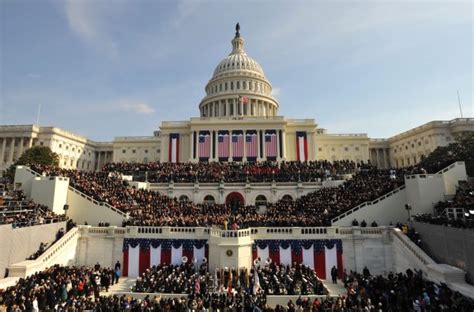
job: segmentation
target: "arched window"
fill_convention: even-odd
[[[203,204],[208,205],[213,205],[215,202],[215,200],[213,196],[211,195],[207,195],[204,197]]]
[[[255,204],[258,207],[262,206],[266,206],[267,204],[267,198],[263,195],[259,195],[256,197]]]
[[[181,195],[179,198],[179,202],[188,202],[189,200],[188,196],[185,195]]]
[[[293,199],[291,195],[287,194],[282,197],[282,201],[292,201]]]

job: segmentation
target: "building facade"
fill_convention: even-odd
[[[163,121],[159,129],[152,136],[136,137],[117,137],[111,142],[100,143],[55,127],[42,127],[31,125],[0,126],[0,171],[7,169],[26,149],[36,145],[48,146],[60,156],[60,167],[84,170],[96,170],[109,162],[145,162],[156,161],[167,162],[232,161],[284,161],[338,160],[369,161],[382,168],[414,165],[436,148],[452,143],[455,135],[467,131],[474,131],[474,118],[455,119],[450,121],[433,121],[387,139],[371,139],[365,134],[331,134],[319,127],[313,119],[289,119],[277,114],[280,105],[272,93],[272,86],[259,63],[247,55],[244,48],[245,41],[236,26],[231,53],[218,64],[205,87],[205,95],[198,105],[200,116],[183,121]]]

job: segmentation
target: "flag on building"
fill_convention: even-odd
[[[210,156],[210,152],[211,148],[210,147],[211,139],[210,132],[208,131],[200,131],[199,133],[198,148],[199,153],[198,154],[200,160],[208,160]]]
[[[245,144],[247,160],[250,161],[256,161],[258,154],[257,134],[256,130],[247,130],[246,135]]]
[[[230,145],[229,141],[230,141],[229,131],[218,131],[218,157],[220,161],[227,161],[229,157],[229,151]]]
[[[331,267],[335,266],[338,270],[339,279],[343,274],[342,241],[337,239],[333,240],[256,240],[254,245],[252,254],[254,259],[260,258],[263,263],[268,259],[278,264],[293,264],[291,263],[304,264],[314,269],[318,277],[322,279],[330,278]]]
[[[239,96],[239,103],[246,104],[250,103],[249,102],[249,98],[246,96]]]
[[[300,131],[296,132],[296,140],[297,156],[297,160],[303,162],[308,160],[308,150],[307,133],[305,132]]]
[[[269,130],[265,131],[265,154],[267,159],[270,160],[276,160],[277,156],[277,138],[276,131],[274,130]]]
[[[241,161],[244,155],[244,142],[243,131],[239,130],[237,130],[232,132],[232,156],[234,161]]]
[[[174,163],[178,163],[179,161],[179,134],[177,133],[172,133],[170,134],[169,153],[169,162]]]
[[[163,264],[181,265],[184,259],[190,262],[196,259],[198,264],[202,264],[205,256],[207,259],[208,249],[207,240],[192,240],[180,239],[176,240],[158,239],[124,239],[123,248],[123,276],[136,277],[152,266]]]

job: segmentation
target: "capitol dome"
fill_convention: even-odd
[[[251,72],[257,75],[266,80],[262,67],[253,59],[247,55],[243,49],[240,51],[234,49],[229,55],[220,62],[214,71],[213,76],[211,80],[216,78],[220,75],[223,74],[237,71],[238,72],[246,71]]]
[[[239,116],[254,117],[263,117],[276,116],[279,105],[275,98],[271,95],[272,87],[259,63],[247,55],[244,49],[244,40],[240,34],[240,27],[237,23],[235,36],[232,41],[232,52],[220,62],[215,69],[211,78],[205,88],[206,94],[199,106],[201,117],[235,117]]]

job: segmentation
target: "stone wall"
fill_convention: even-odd
[[[459,268],[467,272],[467,278],[472,284],[474,280],[474,230],[449,227],[417,222],[413,222],[412,225],[421,236],[422,244],[423,249],[435,260],[440,263],[445,263]]]
[[[66,226],[65,222],[59,222],[61,223],[56,223],[13,229],[11,224],[4,225],[0,225],[0,278],[3,278],[5,273],[6,268],[15,263],[23,261],[37,251],[41,242],[50,244],[56,239],[56,234],[60,228],[65,228]]]

